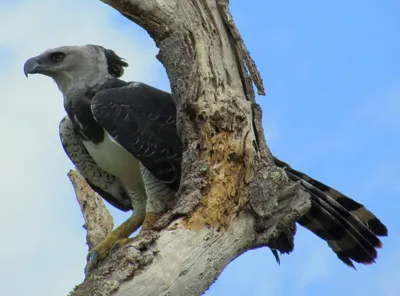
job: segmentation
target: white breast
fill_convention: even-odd
[[[89,141],[83,141],[83,143],[89,153],[98,165],[104,170],[120,179],[125,186],[133,189],[143,186],[143,181],[139,166],[139,163],[137,159],[125,149],[117,143],[115,141],[109,134],[105,132],[104,141],[100,143],[96,144]]]

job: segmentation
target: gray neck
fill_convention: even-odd
[[[89,74],[84,76],[80,76],[73,73],[63,73],[62,77],[58,76],[54,76],[53,79],[64,96],[69,96],[77,90],[86,90],[94,87],[97,85],[102,85],[114,77],[110,75],[97,75]]]
[[[60,90],[63,95],[64,99],[64,104],[73,104],[79,100],[84,99],[86,94],[88,91],[96,93],[98,91],[103,88],[104,84],[105,84],[110,80],[114,78],[110,75],[90,77],[80,77],[79,79],[75,79],[76,76],[72,75],[63,75],[62,79],[58,79],[58,77],[53,77],[53,78]]]

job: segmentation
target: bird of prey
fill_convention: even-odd
[[[173,205],[181,176],[181,160],[183,147],[176,130],[176,106],[170,94],[139,82],[126,82],[120,79],[128,64],[112,50],[96,45],[66,46],[48,50],[37,56],[27,60],[24,66],[25,75],[32,74],[41,74],[51,77],[60,89],[64,99],[64,105],[67,115],[60,123],[60,136],[65,152],[92,188],[112,205],[123,211],[133,210],[132,216],[118,227],[98,246],[90,252],[94,260],[105,258],[113,245],[117,243],[125,243],[133,232],[143,224],[143,229],[150,229],[161,214]],[[341,261],[354,268],[353,262],[368,264],[374,262],[377,256],[377,248],[382,247],[378,236],[387,236],[387,229],[377,218],[360,203],[292,168],[274,157],[275,164],[285,170],[289,178],[301,184],[303,190],[309,193],[311,204],[310,211],[297,222],[325,240]],[[286,247],[277,245],[277,250],[284,251]]]

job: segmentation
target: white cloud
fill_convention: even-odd
[[[45,296],[64,295],[83,279],[83,270],[86,252],[85,233],[81,227],[83,221],[70,184],[66,176],[67,172],[72,166],[62,150],[58,136],[58,123],[64,115],[61,96],[53,82],[45,77],[33,76],[28,79],[24,77],[22,69],[25,60],[49,48],[65,45],[94,43],[114,49],[117,53],[126,58],[130,65],[124,77],[127,80],[139,80],[154,84],[155,77],[159,78],[162,67],[155,58],[156,49],[152,42],[141,29],[133,25],[122,28],[114,22],[117,13],[99,1],[24,0],[13,3],[0,2],[0,62],[2,69],[0,76],[0,134],[1,138],[0,155],[0,178],[2,186],[0,224],[1,235],[0,274],[3,295],[38,295]]]

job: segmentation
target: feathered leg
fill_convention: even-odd
[[[140,163],[140,167],[142,174],[143,178],[147,197],[146,212],[146,216],[143,223],[142,232],[153,229],[154,225],[161,216],[163,214],[169,209],[170,209],[175,202],[175,191],[166,184],[160,181],[152,174]]]

